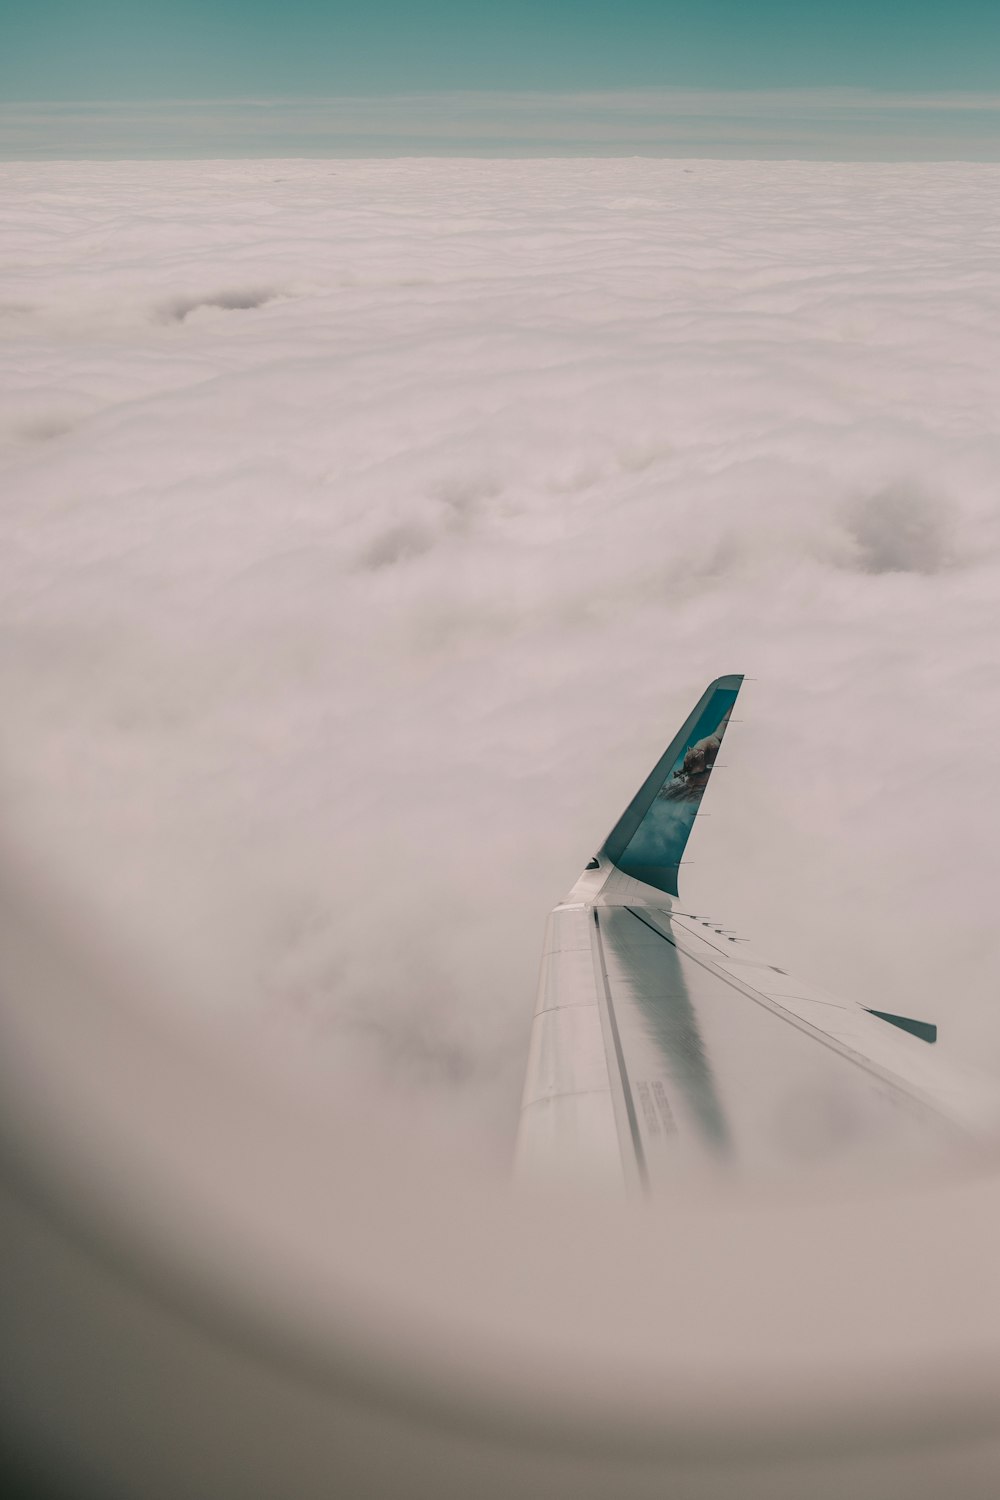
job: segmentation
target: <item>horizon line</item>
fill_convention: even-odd
[[[627,90],[448,90],[384,94],[285,95],[144,99],[3,101],[0,105],[0,158],[7,160],[204,159],[395,156],[643,156],[696,159],[911,160],[1000,161],[1000,92],[912,91],[843,87],[759,89],[710,89],[676,86]]]

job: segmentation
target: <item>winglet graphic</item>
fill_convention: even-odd
[[[671,895],[678,895],[678,868],[742,682],[741,673],[718,678],[710,685],[604,842],[598,857],[609,860],[622,872]]]

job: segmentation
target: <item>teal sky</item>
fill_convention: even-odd
[[[1000,0],[683,0],[309,0],[0,0],[0,158],[52,157],[481,154],[488,155],[587,154],[1000,160]]]
[[[674,0],[354,0],[350,4],[334,0],[0,0],[0,95],[8,101],[145,100],[156,98],[230,98],[264,93],[291,97],[449,90],[568,90],[664,87],[748,89],[849,85],[888,90],[992,90],[1000,88],[1000,0]]]

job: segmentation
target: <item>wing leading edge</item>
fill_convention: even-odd
[[[517,1143],[516,1163],[519,1177],[610,1182],[640,1191],[661,1191],[693,1177],[779,1177],[795,1171],[865,1171],[924,1165],[956,1156],[997,1128],[994,1092],[940,1064],[929,1045],[936,1029],[888,1011],[873,1011],[803,985],[708,922],[676,907],[678,868],[743,679],[728,675],[711,684],[563,903],[551,913],[546,933]]]

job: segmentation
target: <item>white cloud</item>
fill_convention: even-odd
[[[686,899],[752,934],[782,965],[874,1004],[939,1021],[944,1047],[1000,1070],[997,925],[1000,534],[995,168],[608,162],[265,163],[7,166],[1,172],[14,220],[7,247],[2,535],[4,778],[25,826],[163,945],[220,966],[235,1014],[336,1077],[373,1078],[403,1100],[428,1102],[502,1163],[517,1104],[543,922],[710,676],[737,669],[752,675],[711,810],[692,847]]]

